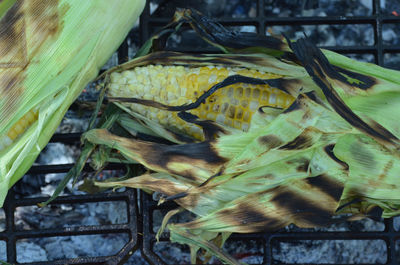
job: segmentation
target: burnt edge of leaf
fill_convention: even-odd
[[[396,142],[400,140],[394,135],[383,127],[377,127],[373,128],[353,112],[341,99],[334,89],[324,77],[326,74],[332,78],[342,79],[345,77],[339,75],[334,69],[322,52],[308,39],[299,39],[298,41],[290,43],[290,46],[316,84],[320,87],[329,103],[339,115],[353,126],[371,136],[384,142],[396,145]]]
[[[256,46],[279,51],[282,52],[286,44],[281,40],[277,38],[269,36],[261,35],[254,33],[235,32],[227,29],[220,24],[213,20],[192,9],[191,8],[190,12],[185,12],[188,18],[194,21],[190,24],[195,31],[201,36],[210,41],[219,45],[236,49],[242,49]]]
[[[223,127],[219,125],[215,122],[211,120],[203,120],[199,119],[199,117],[193,114],[186,112],[183,111],[178,113],[178,117],[185,121],[189,123],[192,123],[200,126],[203,130],[204,135],[206,140],[211,140],[216,138],[214,137],[220,133],[224,133],[226,134],[227,132]]]
[[[362,199],[360,198],[354,198],[347,202],[342,205],[341,205],[337,208],[335,212],[338,212],[345,208],[349,206],[351,207],[352,204],[356,204],[362,202]],[[347,192],[350,194],[353,192]]]
[[[299,94],[293,103],[287,108],[282,112],[284,113],[288,113],[290,112],[299,110],[303,108],[303,101],[308,99],[308,96],[304,94]]]
[[[212,180],[217,177],[222,175],[223,173],[224,168],[221,168],[218,172],[210,177],[205,181],[199,185],[198,186],[198,187],[202,187],[206,185]],[[238,175],[231,177],[233,178],[237,176]]]
[[[289,79],[281,78],[278,78],[274,79],[269,79],[264,81],[270,86],[274,88],[276,88],[290,95],[296,96],[292,93],[296,91],[296,88],[302,83],[297,79]]]
[[[364,90],[367,90],[371,88],[376,84],[377,84],[377,80],[374,78],[358,73],[336,66],[331,67],[335,70],[332,72],[327,73],[327,74],[332,74],[332,76],[330,75],[329,76],[340,81],[352,86],[354,86]],[[360,82],[358,83],[354,82],[354,83],[349,82],[343,75],[337,73],[341,73],[346,75],[353,79],[357,80]]]
[[[324,107],[324,108],[328,108],[327,107],[324,101],[322,101],[322,99],[317,95],[315,91],[309,91],[311,92],[307,92],[303,94],[314,102]]]
[[[324,148],[325,153],[333,160],[342,166],[345,170],[349,170],[349,165],[345,162],[336,157],[336,156],[333,151],[335,144],[328,144],[330,145],[326,145]]]

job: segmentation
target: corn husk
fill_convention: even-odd
[[[39,112],[38,120],[21,136],[11,145],[0,151],[0,205],[2,205],[8,190],[30,167],[40,152],[50,139],[68,108],[88,83],[96,77],[100,68],[118,47],[139,16],[144,6],[145,0],[119,0],[110,2],[101,0],[82,1],[78,0],[47,0],[11,1],[7,0],[0,3],[1,18],[0,49],[1,58],[0,80],[1,84],[0,113],[0,135],[4,135],[23,115],[33,108],[37,108]]]
[[[164,65],[200,65],[205,62],[263,69],[279,74],[284,77],[269,80],[251,79],[238,76],[225,80],[207,94],[211,95],[215,89],[223,89],[225,83],[264,83],[286,92],[297,99],[285,111],[261,107],[253,117],[249,132],[233,131],[224,127],[216,133],[207,131],[216,127],[212,121],[203,121],[204,141],[182,142],[182,138],[167,133],[161,127],[125,107],[124,102],[132,102],[156,107],[160,105],[134,97],[113,99],[120,109],[130,115],[131,119],[119,120],[118,128],[109,125],[106,129],[95,129],[85,133],[84,138],[92,148],[96,146],[120,152],[102,159],[103,164],[113,157],[120,156],[130,163],[140,163],[153,172],[118,182],[94,183],[100,187],[117,187],[124,186],[160,192],[165,195],[160,201],[173,200],[183,208],[196,214],[197,218],[191,222],[167,225],[172,241],[188,244],[191,248],[192,263],[196,262],[197,249],[202,248],[229,264],[239,264],[234,259],[219,249],[212,241],[221,236],[225,238],[231,233],[250,233],[276,230],[292,223],[300,227],[316,227],[328,225],[336,221],[339,214],[347,213],[341,220],[353,220],[366,217],[390,217],[400,214],[400,183],[398,179],[400,172],[400,127],[398,122],[400,97],[400,73],[371,64],[358,62],[333,52],[320,50],[306,38],[293,42],[284,38],[259,36],[253,34],[231,32],[211,20],[192,10],[184,10],[176,13],[174,20],[156,35],[141,49],[138,58],[110,70],[105,76],[114,71],[121,71],[142,65],[159,62]],[[186,21],[200,36],[227,54],[221,55],[191,55],[156,51],[166,40],[173,29],[177,29]],[[140,135],[132,131],[163,137],[177,144],[167,144],[140,139]],[[162,107],[168,110],[184,113],[204,100],[189,105]]]

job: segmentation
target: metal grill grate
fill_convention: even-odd
[[[167,259],[156,249],[153,217],[157,211],[164,211],[175,208],[175,204],[169,203],[158,207],[153,199],[141,191],[138,197],[135,190],[128,190],[124,192],[93,195],[79,195],[59,197],[52,205],[63,204],[75,204],[91,202],[122,201],[126,202],[128,219],[127,223],[95,226],[78,226],[53,229],[29,230],[22,230],[16,227],[14,216],[16,207],[35,205],[45,198],[30,198],[16,199],[11,191],[5,204],[6,229],[0,233],[0,240],[6,241],[7,251],[7,262],[12,263],[17,263],[17,252],[16,241],[27,238],[39,238],[59,236],[72,236],[117,233],[128,234],[129,242],[115,255],[99,257],[85,257],[47,262],[38,262],[29,264],[123,264],[135,251],[140,249],[143,257],[151,264],[164,264],[174,262]],[[335,263],[321,259],[312,263],[308,263],[307,258],[301,260],[280,260],[276,253],[284,253],[285,249],[293,249],[302,244],[310,245],[322,241],[350,242],[359,241],[377,241],[382,242],[383,249],[381,263],[393,265],[400,264],[400,232],[395,230],[393,219],[377,222],[383,228],[378,231],[367,231],[357,228],[357,223],[347,224],[344,229],[323,230],[301,229],[290,227],[274,233],[252,234],[234,234],[228,242],[228,249],[235,257],[253,256],[252,262],[259,264],[287,264],[296,263],[318,264]],[[297,29],[303,25],[351,25],[364,25],[372,28],[371,36],[373,40],[371,45],[361,45],[357,43],[346,46],[335,45],[322,47],[355,57],[367,55],[367,60],[371,60],[380,65],[387,65],[391,56],[400,53],[400,41],[393,45],[386,43],[383,37],[383,28],[390,24],[394,24],[400,30],[400,17],[386,13],[381,8],[381,1],[375,0],[371,2],[371,14],[359,16],[291,16],[285,17],[269,15],[266,9],[267,5],[272,5],[279,1],[263,0],[244,1],[255,8],[254,16],[242,17],[229,17],[225,14],[217,20],[227,27],[237,27],[248,26],[261,34],[268,33],[269,27],[290,27]],[[168,22],[171,14],[168,12],[176,7],[190,7],[195,1],[165,1],[159,4],[158,10],[151,15],[150,10],[154,2],[148,2],[140,19],[140,26],[138,31],[132,31],[118,50],[118,63],[124,62],[129,58],[131,42],[137,41],[140,45],[159,27]],[[72,164],[42,165],[32,167],[28,174],[65,173],[71,168]],[[55,135],[51,141],[67,144],[75,144],[79,142],[80,133]],[[194,52],[214,52],[213,48],[203,45]],[[180,45],[178,51],[193,51],[193,46]],[[318,3],[318,1],[298,1],[291,1],[298,4],[305,3]],[[114,164],[108,166],[109,170],[119,169],[119,165]],[[168,237],[166,233],[161,237],[161,242],[167,242]],[[369,264],[356,261],[350,264]],[[86,167],[84,171],[90,171],[90,167]],[[182,248],[183,253],[189,250]],[[337,255],[341,254],[339,248]],[[302,253],[305,258],[307,253]]]

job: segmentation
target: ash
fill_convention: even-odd
[[[288,263],[387,263],[387,246],[383,240],[312,240],[280,241],[271,241],[272,259],[277,262]],[[47,229],[74,226],[110,224],[120,224],[128,222],[125,202],[99,202],[79,205],[54,205],[43,208],[33,206],[17,208],[15,214],[15,224],[18,229],[27,230]],[[79,257],[112,255],[118,252],[128,241],[127,235],[123,234],[53,237],[34,239],[25,239],[17,241],[17,262],[37,262]],[[326,0],[315,1],[291,0],[265,0],[265,9],[258,11],[272,17],[345,16],[364,16],[373,15],[372,0],[351,1],[339,0],[332,1]],[[306,35],[320,46],[350,46],[355,45],[368,46],[375,45],[373,26],[368,24],[348,25],[267,26],[265,34],[285,32],[291,38],[295,39]],[[151,14],[155,17],[171,17],[176,7],[191,7],[199,10],[205,14],[214,17],[252,18],[257,16],[257,1],[245,0],[213,0],[163,1],[150,1]],[[67,133],[82,132],[86,130],[90,116],[88,109],[97,100],[98,92],[94,83],[89,85],[67,113],[56,133]],[[38,174],[25,176],[14,188],[15,198],[44,196],[52,193],[65,174]],[[233,237],[224,245],[224,250],[242,262],[254,264],[263,264],[264,247],[266,243],[258,240],[240,240]],[[35,164],[42,165],[74,163],[79,154],[79,143],[70,145],[58,143],[50,143],[41,154]],[[386,228],[382,221],[375,221],[365,219],[360,221],[339,223],[323,229],[300,229],[294,226],[289,226],[279,232],[355,232],[382,231]],[[153,251],[157,254],[168,264],[188,264],[190,260],[189,249],[185,246],[163,242],[154,245]],[[189,31],[182,36],[174,37],[168,44],[170,48],[184,48],[184,43],[192,43],[187,49],[194,49],[193,44],[196,43],[198,49],[209,48],[208,44],[200,40],[193,42],[194,34]],[[400,23],[383,25],[382,39],[384,45],[399,45]],[[128,37],[129,50],[128,54],[131,59],[139,46],[139,31],[136,27]],[[389,15],[394,11],[400,14],[400,1],[381,1],[382,14]],[[384,57],[385,66],[399,69],[400,55],[386,53]],[[130,258],[126,264],[148,264],[138,249]],[[155,211],[153,215],[153,232],[157,231],[165,213],[161,211]],[[345,54],[350,57],[369,62],[375,62],[373,54]],[[61,195],[82,194],[70,182]],[[251,25],[231,26],[234,30],[256,32],[256,27]],[[0,260],[6,260],[6,241],[0,241]],[[118,64],[118,55],[115,53],[103,69],[107,69]],[[123,175],[123,171],[105,171],[102,178],[114,177]],[[173,221],[184,222],[192,219],[193,215],[185,213]],[[5,229],[5,214],[0,210],[0,232]],[[400,217],[394,219],[395,230],[400,231]],[[400,261],[400,241],[397,241],[396,250]],[[212,259],[210,264],[220,264],[216,259]]]

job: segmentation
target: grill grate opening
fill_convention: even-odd
[[[385,67],[398,70],[400,67],[400,53],[385,53],[384,56],[384,64],[383,64]]]
[[[384,240],[303,240],[279,241],[277,240],[273,242],[273,256],[274,260],[284,263],[310,263],[333,264],[363,264],[367,263],[384,264],[387,262],[387,246]],[[374,252],[378,249],[383,255],[376,256]],[[304,246],[307,246],[307,253],[304,253]],[[336,255],[333,253],[340,253],[340,255]],[[369,258],[373,255],[374,259]]]
[[[36,204],[44,200],[43,195],[50,193],[41,189],[45,184],[49,174],[65,174],[73,165],[75,157],[72,153],[69,160],[51,162],[39,160],[8,195],[4,210],[0,210],[0,260],[6,260],[10,263],[53,264],[188,264],[190,260],[188,247],[168,243],[168,231],[161,236],[161,243],[156,244],[155,237],[163,214],[176,207],[172,202],[158,207],[150,195],[130,189],[95,195],[85,195],[68,190],[33,220],[26,217],[31,212],[37,215]],[[132,30],[125,41],[103,69],[122,63],[133,57],[136,50],[158,28],[168,22],[176,7],[193,7],[215,18],[228,28],[265,34],[284,31],[292,38],[303,36],[303,31],[322,47],[330,49],[359,60],[375,63],[400,70],[400,15],[400,5],[398,1],[366,0],[361,2],[341,0],[330,1],[326,0],[313,1],[309,0],[237,0],[205,1],[153,0],[148,1],[137,28]],[[302,229],[290,226],[273,233],[247,234],[233,234],[224,246],[225,250],[243,262],[251,264],[293,264],[297,263],[318,264],[400,264],[400,217],[382,221],[364,220],[351,223],[342,223],[319,229]],[[51,140],[46,152],[54,152],[54,146],[58,146],[59,153],[79,147],[80,134],[87,125],[88,117],[85,112],[96,99],[94,85],[89,85],[87,89],[71,107],[58,132]],[[123,243],[101,256],[94,256],[89,253],[78,253],[74,256],[57,256],[49,260],[48,250],[36,242],[68,237],[76,241],[86,237],[97,241],[109,235],[116,236]],[[195,52],[216,52],[216,49],[197,39],[198,48],[193,46],[195,35],[188,30],[169,42],[168,47],[172,50]],[[85,208],[121,207],[110,213],[120,213],[116,216],[104,216],[104,212],[75,221],[73,217],[62,217],[65,213],[76,214],[87,212]],[[124,171],[119,164],[110,164],[103,174],[122,176]],[[24,257],[20,249],[37,249],[38,258]],[[190,220],[191,215],[176,216],[174,221]],[[92,171],[88,165],[83,171],[89,175]],[[209,264],[219,264],[217,260],[212,259]],[[21,218],[21,211],[25,211],[25,219]],[[43,253],[47,258],[39,259]]]
[[[17,207],[14,214],[16,230],[56,229],[58,228],[97,225],[103,225],[126,224],[128,220],[127,206],[125,201],[118,201],[116,200],[111,202],[103,201],[90,203],[68,204],[60,204],[52,205],[49,207],[40,208],[35,205]],[[86,214],[90,211],[90,215]]]
[[[243,239],[245,240],[228,239],[223,248],[226,252],[242,262],[250,264],[264,264],[264,246],[265,244],[263,240]],[[211,260],[214,261],[214,259]]]
[[[161,241],[157,243],[153,243],[152,247],[152,251],[161,258],[164,263],[169,264],[190,264],[190,252],[189,247],[181,245],[177,243],[171,243],[167,241]]]
[[[125,233],[106,233],[108,234],[86,235],[64,236],[40,238],[19,239],[16,244],[17,254],[17,262],[22,263],[50,261],[65,259],[71,259],[79,257],[94,257],[111,256],[117,254],[120,249],[129,242],[129,235]],[[37,254],[34,256],[27,254],[26,250],[27,246],[33,248]]]

